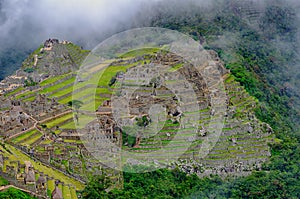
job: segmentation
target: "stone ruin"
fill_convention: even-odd
[[[0,112],[0,130],[1,130],[0,134],[3,136],[9,136],[14,135],[20,132],[25,131],[29,128],[34,124],[34,122],[25,112],[22,107],[21,107],[19,102],[13,102],[11,108],[8,110]]]
[[[48,186],[48,180],[54,180],[53,178],[35,169],[30,161],[25,161],[24,164],[21,164],[20,161],[12,161],[7,157],[3,156],[3,154],[0,154],[0,171],[1,175],[7,179],[11,184],[22,189],[28,190],[29,193],[40,198],[48,198],[47,192]],[[62,192],[58,186],[63,183],[58,180],[55,180],[55,188],[52,192],[51,197],[53,199],[63,199]],[[36,179],[36,175],[39,177]],[[70,185],[64,185],[67,186],[72,186]]]
[[[49,39],[44,42],[44,47],[39,51],[42,53],[45,51],[51,51],[53,47],[53,45],[58,44],[59,44],[59,40],[57,39],[50,39],[52,38]]]
[[[272,130],[257,120],[251,111],[255,106],[254,102],[240,103],[245,99],[249,100],[249,95],[244,94],[243,88],[238,85],[227,84],[227,113],[225,114],[226,122],[223,132],[219,141],[206,158],[200,160],[201,164],[193,160],[196,158],[197,151],[201,145],[197,144],[187,152],[177,164],[184,171],[188,173],[196,173],[200,176],[212,174],[220,174],[221,176],[234,175],[246,175],[253,170],[261,168],[263,162],[267,161],[270,155],[268,142],[272,142]],[[111,107],[120,104],[125,105],[120,101],[116,100],[118,97],[131,96],[128,104],[125,108],[129,110],[129,113],[124,115],[127,120],[125,123],[132,125],[136,118],[147,115],[151,104],[163,104],[167,107],[170,118],[174,122],[180,122],[180,118],[175,116],[180,115],[185,111],[185,107],[181,110],[177,108],[176,103],[181,100],[176,97],[165,87],[160,85],[161,81],[153,82],[150,86],[150,80],[145,80],[150,71],[156,70],[154,68],[148,70],[144,63],[141,70],[135,67],[128,69],[126,74],[118,75],[118,80],[123,86],[120,92],[118,92],[115,103],[108,101],[98,108],[97,115],[102,117],[105,125],[99,125],[99,123],[90,124],[90,128],[85,131],[92,136],[91,139],[103,139],[102,134],[98,134],[92,133],[98,131],[106,132],[112,136],[112,129],[118,127],[121,134],[123,130],[119,128],[120,121],[112,118],[111,113],[117,115],[126,111],[113,109]],[[203,111],[200,115],[201,124],[196,137],[191,138],[190,142],[196,142],[205,138],[211,130],[208,126],[208,119],[215,116],[217,111],[211,108],[209,92],[202,76],[195,70],[197,69],[187,64],[185,64],[177,71],[186,78],[188,82],[194,85],[193,89],[196,93],[198,106]],[[179,64],[182,60],[181,58],[171,54],[164,55],[159,54],[153,57],[149,66],[165,64],[169,66]],[[209,52],[214,59],[217,66],[222,76],[226,76],[228,72],[223,66],[220,60],[214,52]],[[135,148],[140,148],[134,152],[145,152],[146,146],[140,147],[141,143],[148,143],[147,140],[136,136]],[[141,88],[133,86],[133,81],[139,82],[142,79],[149,83],[144,83]],[[249,147],[250,142],[246,139],[257,139],[257,144]],[[236,114],[243,104],[246,104],[239,116]],[[239,99],[241,102],[236,102],[237,105],[231,103],[231,99]],[[167,139],[171,139],[174,133],[167,133]],[[236,154],[229,154],[233,147]],[[224,157],[230,157],[230,159],[225,158],[221,155],[228,154]],[[173,75],[176,80],[178,73]],[[131,84],[126,84],[127,79]],[[164,74],[166,78],[170,74]],[[163,96],[162,100],[158,96]],[[239,136],[245,136],[240,139]],[[246,125],[244,121],[248,121]],[[154,88],[153,83],[156,84]],[[270,130],[264,130],[265,128]],[[113,136],[108,138],[114,138]]]
[[[47,98],[47,96],[43,94],[37,94],[37,96],[35,100],[31,102],[25,102],[23,105],[25,111],[29,114],[36,118],[36,119],[41,120],[60,114],[66,111],[67,109],[68,108],[63,105],[58,103],[56,99],[54,98],[51,99]]]

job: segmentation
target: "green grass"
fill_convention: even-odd
[[[172,72],[176,71],[184,66],[184,63],[180,63],[178,64],[177,64],[171,67],[171,68],[167,71]]]
[[[71,78],[66,80],[58,84],[56,84],[50,87],[46,88],[39,92],[42,94],[44,94],[48,93],[53,92],[67,85],[72,84],[75,82],[75,77],[73,77]],[[71,87],[72,89],[72,86]]]
[[[34,136],[29,139],[29,140],[21,142],[22,145],[27,146],[27,145],[30,146],[31,145],[39,139],[40,139],[43,134],[37,131],[34,135]]]
[[[84,143],[80,140],[64,140],[65,143],[75,143],[73,144],[77,143],[75,144],[80,144]]]
[[[81,98],[85,96],[91,95],[91,99],[92,97],[91,93],[92,94],[95,95],[96,89],[94,88],[89,88],[85,89],[79,92],[72,95],[73,99],[77,99]],[[86,101],[86,99],[82,100],[80,101]]]
[[[61,126],[59,127],[62,129],[76,129],[76,127],[74,121],[72,121],[68,123]]]
[[[77,199],[77,197],[76,190],[72,188],[70,189],[71,197],[73,199]]]
[[[92,102],[84,104],[81,109],[82,110],[94,112],[103,102],[104,101],[100,101],[96,100],[95,102]]]
[[[25,89],[24,87],[18,87],[18,88],[6,94],[5,93],[5,97],[8,97],[13,95]]]
[[[60,104],[68,104],[68,102],[72,101],[72,95],[67,97],[66,97],[58,101]]]
[[[73,114],[71,113],[64,115],[49,122],[45,123],[46,126],[47,124],[47,128],[52,128],[65,121],[69,119],[73,118]]]
[[[7,199],[15,198],[18,199],[16,198],[23,199],[36,199],[36,198],[18,189],[11,187],[1,192],[0,193],[0,198]]]
[[[133,66],[129,65],[126,65],[128,66],[111,66],[106,68],[104,72],[104,76],[103,74],[99,80],[98,85],[99,86],[108,86],[110,81],[117,73],[121,71],[126,72],[126,68],[127,69]]]
[[[65,186],[63,186],[62,190],[63,194],[63,198],[69,199],[70,197],[71,199],[71,193],[69,187]]]
[[[55,184],[54,180],[48,180],[47,184],[48,186],[48,188],[52,193],[55,188]]]
[[[56,76],[48,78],[42,82],[40,84],[40,86],[44,87],[42,86],[48,86],[46,85],[52,84],[68,76],[70,74],[63,74],[65,75]]]
[[[112,94],[112,91],[110,90],[108,85],[112,77],[114,77],[117,73],[121,71],[125,72],[128,68],[132,67],[132,65],[127,65],[129,66],[111,66],[105,69],[105,71],[101,71],[97,72],[91,77],[89,81],[76,84],[74,87],[75,91],[76,90],[85,86],[85,85],[92,84],[94,85],[97,84],[98,88],[88,88],[78,93],[74,94],[73,99],[78,99],[85,96],[89,96],[83,101],[88,101],[93,99],[94,97],[96,105],[95,107],[93,102],[86,103],[82,106],[81,110],[96,111],[97,107],[101,105],[105,99],[100,97],[100,94]],[[71,96],[67,98],[60,101],[62,103],[66,103],[71,100]],[[106,75],[101,75],[104,74]]]
[[[75,125],[74,121],[72,121],[68,123],[61,126],[59,127],[62,129],[72,129],[81,128],[79,129],[83,128],[89,123],[95,119],[96,119],[96,117],[92,117],[84,115],[79,115],[79,124],[77,125]]]
[[[36,96],[33,96],[28,98],[22,101],[26,102],[33,102],[36,98]]]
[[[9,184],[9,183],[6,179],[1,176],[0,177],[0,186],[4,186]]]
[[[54,141],[50,140],[43,140],[45,141],[41,142],[41,144],[47,145],[52,143]]]
[[[27,91],[23,93],[16,96],[16,100],[17,99],[25,98],[26,96],[34,94],[35,93],[31,91]]]
[[[24,154],[18,150],[11,146],[7,145],[7,147],[13,154],[14,155],[9,154],[8,156],[10,160],[20,160],[21,163],[24,164],[24,161],[30,161],[34,167],[36,169],[39,171],[44,173],[45,174],[55,178],[56,179],[58,179],[66,184],[72,184],[77,187],[75,188],[78,190],[79,190],[83,189],[84,185],[80,182],[74,179],[69,177],[58,171],[43,165],[38,162],[34,161],[28,156]],[[48,189],[53,190],[52,187],[48,187]],[[2,151],[4,150],[1,146],[0,148]]]
[[[54,93],[49,96],[51,97],[57,97],[58,98],[68,94],[72,94],[73,90],[73,86],[69,86],[71,87],[66,88],[63,90],[55,92]]]
[[[121,71],[126,72],[126,68],[127,69],[134,66],[139,63],[135,63],[124,66],[110,66],[106,68],[103,70],[98,71],[90,77],[88,81],[84,82],[77,83],[75,84],[73,89],[76,90],[80,89],[88,85],[93,85],[96,87],[92,88],[88,88],[78,93],[74,94],[74,96],[67,97],[59,102],[64,104],[73,99],[78,99],[85,96],[89,96],[83,101],[88,101],[93,99],[93,95],[95,95],[96,103],[96,108],[106,99],[100,98],[100,94],[112,94],[112,89],[110,89],[108,85],[110,81],[117,73]],[[95,111],[95,108],[92,103],[88,103],[83,106],[82,109],[83,110]],[[58,97],[62,96],[62,92],[64,94],[70,93],[69,89],[68,91],[64,91],[56,93],[52,95]]]
[[[132,50],[121,55],[118,56],[121,58],[127,58],[140,56],[147,55],[152,55],[159,52],[160,51],[162,50],[159,48],[140,48],[142,49],[138,49]]]
[[[53,132],[57,135],[61,133],[61,131],[60,130],[56,130]]]
[[[30,131],[20,135],[21,136],[16,137],[11,140],[13,143],[18,143],[34,134],[37,133],[37,130],[33,130],[31,131]]]

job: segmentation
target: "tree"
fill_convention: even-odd
[[[74,108],[78,115],[78,113],[80,108],[82,107],[83,103],[82,101],[77,100],[73,100],[68,102],[68,106]]]
[[[109,178],[104,175],[103,175],[94,176],[87,185],[81,193],[81,198],[90,199],[97,199],[101,198],[103,199],[108,198],[108,194],[106,190],[111,186],[111,182]]]

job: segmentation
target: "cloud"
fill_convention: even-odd
[[[167,13],[172,13],[176,15],[186,16],[185,13],[200,12],[199,8],[204,6],[208,17],[213,17],[214,13],[222,12],[225,7],[235,2],[245,7],[245,18],[249,13],[248,4],[257,6],[255,8],[262,7],[263,11],[265,5],[274,4],[281,1],[267,0],[249,0],[247,5],[244,0],[233,0],[229,1],[221,0],[214,0],[210,1],[204,0],[109,0],[0,0],[0,79],[3,77],[1,73],[7,75],[20,66],[22,58],[26,58],[26,53],[33,50],[45,40],[49,38],[58,38],[62,40],[69,40],[86,48],[91,49],[104,39],[113,34],[130,28],[134,26],[150,26],[149,22],[157,17],[157,13],[163,16]],[[2,63],[3,54],[13,50],[17,53],[23,51],[23,57],[11,68],[6,66],[12,62]],[[223,41],[218,44],[224,46],[234,44],[234,37],[228,37],[236,34],[230,32],[222,37]],[[296,0],[288,0],[284,3],[291,6],[300,11],[300,1]],[[295,72],[300,68],[298,64],[290,68],[292,72],[289,74],[300,74]],[[278,41],[278,47],[286,46],[286,48],[292,48],[283,41]],[[8,68],[11,72],[2,72]],[[14,59],[14,53],[10,59]],[[189,6],[191,2],[194,6]],[[252,13],[250,9],[250,18]],[[300,12],[297,12],[300,18]],[[299,40],[300,34],[298,30]]]
[[[97,40],[101,39],[103,33],[112,30],[128,27],[143,0],[84,0],[11,0],[0,0],[0,32],[1,30],[0,41],[2,44],[0,48],[8,47],[17,45],[26,46],[35,46],[49,37],[56,37],[62,39],[66,39],[74,41],[79,41],[89,47]]]

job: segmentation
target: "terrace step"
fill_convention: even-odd
[[[24,140],[22,140],[22,144],[26,144],[25,145],[27,144],[31,146],[32,145],[41,138],[43,134],[41,132],[37,131],[37,132],[30,136]]]

